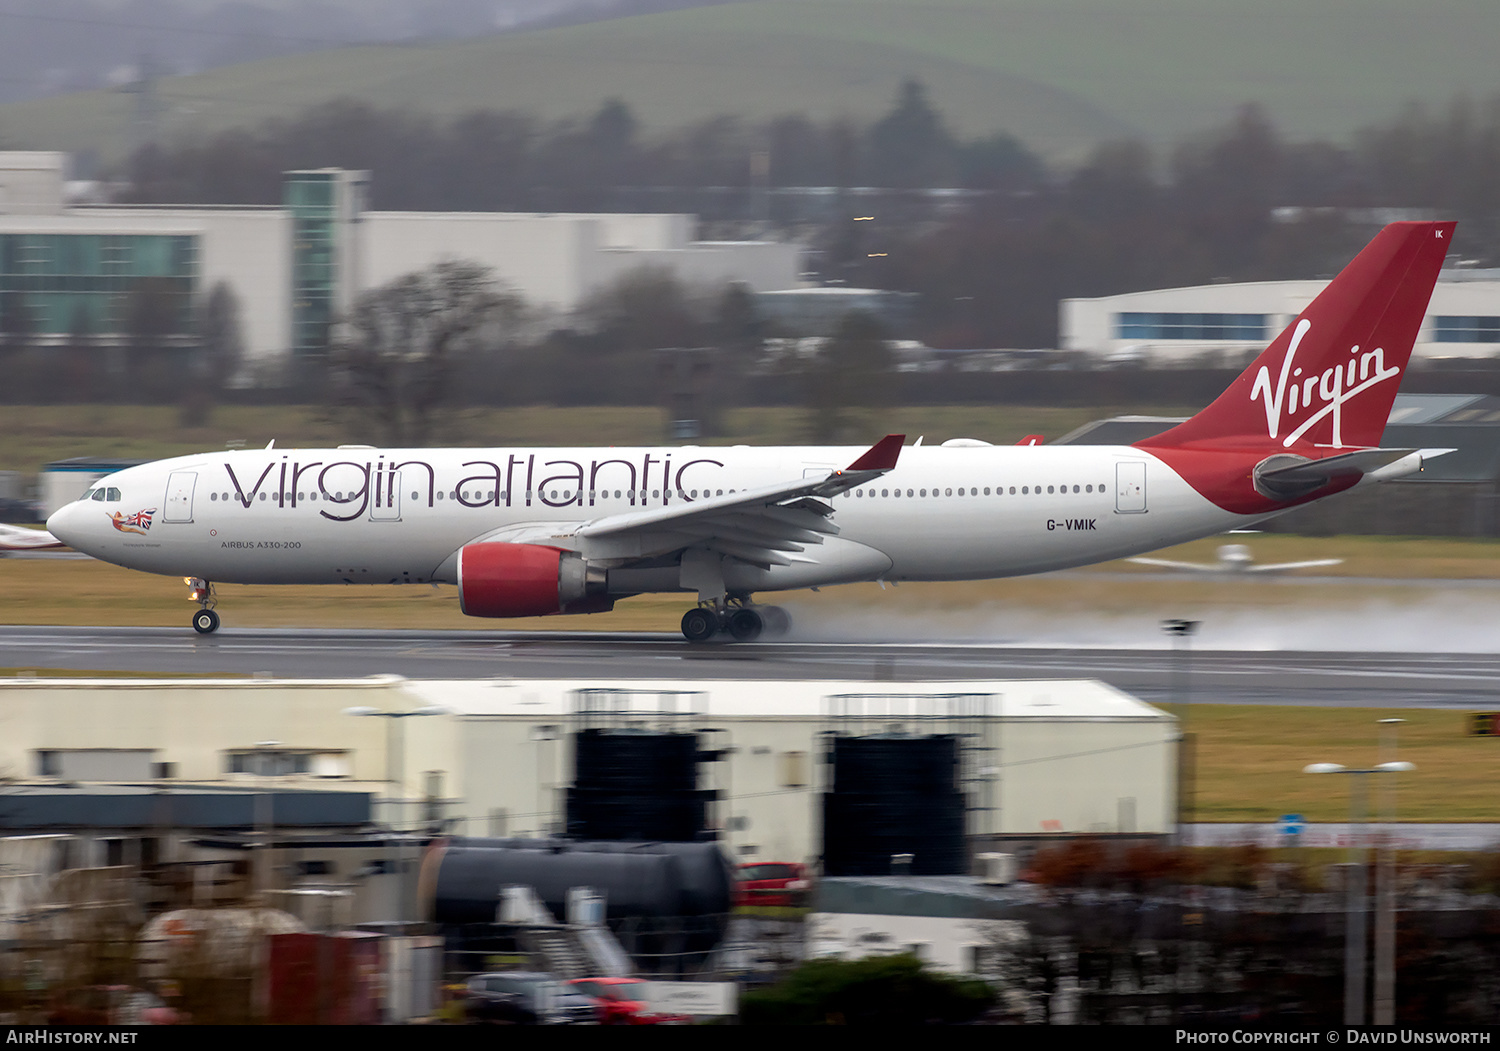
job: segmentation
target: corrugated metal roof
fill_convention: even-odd
[[[703,711],[718,717],[747,716],[814,719],[828,719],[833,698],[856,698],[866,709],[884,703],[898,709],[903,701],[982,695],[994,698],[989,711],[1004,718],[1118,720],[1169,720],[1173,717],[1098,680],[973,680],[900,683],[844,680],[803,681],[793,680],[623,680],[571,679],[514,681],[498,680],[409,681],[406,688],[426,703],[442,705],[465,717],[565,717],[574,711],[574,695],[581,690],[618,690],[633,702],[631,710],[655,711],[659,700],[677,695],[679,709]]]

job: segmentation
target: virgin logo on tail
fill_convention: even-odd
[[[1250,400],[1263,399],[1268,437],[1278,439],[1283,424],[1293,421],[1299,413],[1312,411],[1315,401],[1320,406],[1304,418],[1282,441],[1283,447],[1290,447],[1318,422],[1332,414],[1332,446],[1342,447],[1342,408],[1345,403],[1369,388],[1400,375],[1400,367],[1385,367],[1383,347],[1362,353],[1358,345],[1351,346],[1347,362],[1328,367],[1320,374],[1303,377],[1303,369],[1293,367],[1299,346],[1312,327],[1310,319],[1302,318],[1297,323],[1281,366],[1279,379],[1273,392],[1268,365],[1260,366],[1251,390]]]

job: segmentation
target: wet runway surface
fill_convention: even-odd
[[[668,634],[226,628],[211,636],[197,636],[189,628],[109,628],[0,626],[0,668],[45,668],[171,674],[267,674],[280,678],[339,678],[394,673],[411,678],[576,677],[675,679],[847,679],[905,681],[969,679],[1098,678],[1147,701],[1172,701],[1183,680],[1192,703],[1288,704],[1363,707],[1500,708],[1500,656],[1470,653],[1317,652],[1194,650],[1185,662],[1167,649],[1037,648],[982,643],[824,642],[788,641],[694,645]]]

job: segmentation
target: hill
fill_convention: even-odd
[[[1412,99],[1442,104],[1458,91],[1486,97],[1500,89],[1492,53],[1500,32],[1500,4],[1485,0],[1204,0],[1132,0],[1127,12],[1117,0],[747,0],[741,2],[423,46],[367,46],[265,60],[159,81],[162,132],[252,124],[339,96],[450,115],[476,108],[523,109],[551,118],[585,114],[613,95],[625,99],[649,127],[673,127],[726,112],[753,118],[783,113],[870,118],[886,110],[903,78],[919,77],[956,130],[968,136],[1005,129],[1052,158],[1075,156],[1094,142],[1136,134],[1160,142],[1221,122],[1239,103],[1259,101],[1290,134],[1341,139],[1363,124],[1389,118]],[[109,158],[130,147],[135,97],[126,93],[91,92],[0,107],[0,144],[10,148],[94,149]]]

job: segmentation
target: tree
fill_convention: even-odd
[[[703,309],[689,288],[667,267],[642,266],[627,271],[589,296],[579,307],[578,314],[584,328],[594,334],[597,348],[603,354],[695,346],[702,342],[704,335]]]
[[[216,283],[198,309],[194,321],[197,347],[180,385],[180,422],[185,426],[200,426],[207,422],[217,392],[227,384],[239,368],[243,353],[243,340],[240,326],[238,298],[227,282]]]
[[[815,441],[836,440],[845,428],[850,409],[880,407],[888,398],[892,361],[884,327],[871,313],[851,311],[842,317],[834,333],[819,351],[806,372],[806,400],[811,416],[811,430]]]
[[[121,330],[125,360],[121,400],[148,403],[174,400],[181,389],[182,342],[178,339],[189,331],[189,302],[185,284],[178,279],[163,277],[145,277],[134,280],[125,297]]]
[[[220,281],[213,286],[198,312],[197,327],[199,350],[199,365],[194,371],[207,378],[213,388],[221,388],[238,372],[243,356],[243,340],[240,321],[240,306],[238,297],[226,282]]]
[[[408,274],[360,296],[349,316],[342,320],[342,335],[330,349],[329,362],[341,407],[366,431],[390,446],[419,446],[432,439],[436,410],[452,397],[452,377],[463,358],[478,348],[488,328],[513,319],[520,309],[519,299],[499,291],[488,269],[473,263],[448,260],[420,272]]]
[[[954,174],[955,143],[939,115],[930,104],[925,87],[917,80],[905,80],[893,108],[870,128],[868,135],[869,178],[872,185],[891,187],[926,187],[949,184]]]

